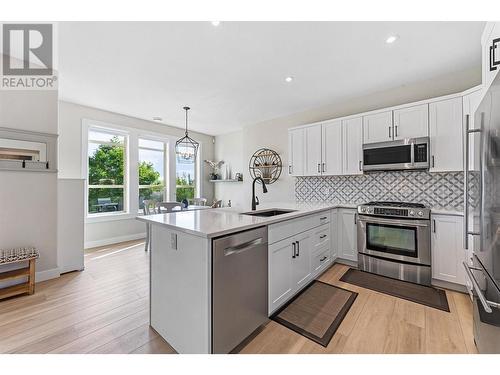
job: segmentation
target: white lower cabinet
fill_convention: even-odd
[[[431,241],[432,263],[432,275],[433,279],[464,285],[466,277],[464,268],[462,264],[466,257],[467,252],[463,247],[463,218],[459,216],[445,215],[432,215],[432,228]]]
[[[289,299],[310,281],[312,276],[311,255],[312,230],[303,233],[280,241],[269,246],[269,313],[275,310]]]
[[[357,262],[357,214],[355,209],[342,209],[344,208],[338,210],[338,238],[339,242],[338,257],[339,258],[355,262]]]
[[[307,232],[294,237],[295,243],[295,253],[292,257],[292,279],[294,287],[296,290],[300,289],[308,283],[311,278],[312,271],[311,266],[311,251],[312,235],[311,230]]]
[[[300,219],[274,224],[269,227],[269,239],[270,243],[268,248],[269,264],[269,308],[269,314],[271,314],[301,290],[314,278],[327,269],[332,262],[331,246],[330,215],[329,210],[319,214],[306,216]],[[305,230],[300,233],[300,229]]]
[[[330,231],[331,239],[330,243],[331,253],[332,263],[339,255],[339,240],[338,242],[339,237],[338,222],[339,224],[338,217],[338,211],[337,209],[333,209],[330,213],[331,220],[330,223]]]

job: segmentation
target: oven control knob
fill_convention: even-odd
[[[366,212],[366,208],[365,207],[361,207],[361,212],[364,213]]]
[[[410,210],[409,213],[410,216],[414,216],[415,214],[416,213],[412,210]]]
[[[423,216],[423,211],[418,211],[418,216]]]

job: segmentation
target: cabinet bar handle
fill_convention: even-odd
[[[318,163],[318,167],[317,172],[320,173],[321,173],[320,167],[320,163]]]
[[[293,166],[289,165],[289,174],[292,174],[292,167]]]
[[[323,256],[320,260],[320,262],[322,262],[327,259],[327,256]]]
[[[389,136],[390,140],[392,137],[391,132],[391,128],[393,127],[389,126]]]
[[[296,242],[293,242],[292,245],[292,258],[295,259],[296,257]]]
[[[435,158],[433,154],[432,156],[432,166],[434,169],[435,165]]]
[[[325,163],[322,163],[322,172],[326,172],[326,170]]]
[[[359,171],[362,171],[362,162],[360,159],[359,164]]]
[[[395,137],[398,137],[398,126],[395,126]]]
[[[320,238],[321,239],[325,238],[326,237],[327,237],[326,233],[325,235],[321,235]]]
[[[299,257],[300,255],[300,242],[298,241],[296,241],[297,246],[296,249],[297,247],[296,256]]]
[[[354,224],[357,225],[357,215],[355,212],[354,219]]]
[[[433,221],[433,232],[436,233],[436,222],[434,218]]]

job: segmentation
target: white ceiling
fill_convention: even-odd
[[[59,25],[59,86],[61,99],[150,120],[159,115],[165,123],[182,127],[184,123],[183,105],[191,105],[190,128],[211,135],[226,133],[248,125],[340,101],[344,98],[360,96],[481,65],[480,38],[484,22],[221,22],[217,28],[209,22],[128,22],[112,23],[68,22]],[[385,44],[386,37],[393,34],[401,36],[393,45]],[[287,76],[296,77],[291,83],[284,82]]]

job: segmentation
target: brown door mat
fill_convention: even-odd
[[[354,269],[350,269],[339,279],[341,281],[365,288],[397,297],[444,311],[449,312],[449,307],[445,291],[431,287],[382,276]]]
[[[325,347],[326,347],[346,315],[357,296],[357,293],[315,280],[296,296],[277,311],[271,318],[275,321]]]

